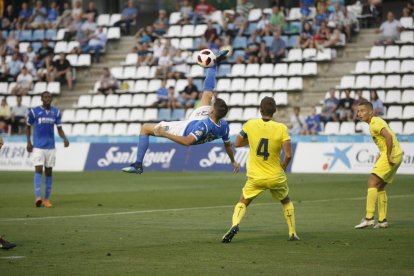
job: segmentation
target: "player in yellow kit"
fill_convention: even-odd
[[[222,238],[222,243],[229,243],[239,230],[239,225],[246,212],[247,207],[252,201],[255,198],[265,190],[269,190],[273,198],[282,203],[284,215],[289,228],[289,240],[294,241],[299,239],[296,233],[294,207],[288,195],[289,190],[285,171],[292,157],[290,139],[287,128],[284,124],[272,121],[273,114],[276,112],[276,104],[274,99],[270,97],[265,97],[260,104],[260,111],[263,118],[249,120],[243,127],[235,142],[235,147],[241,147],[249,145],[250,149],[247,165],[247,181],[242,191],[241,198],[235,207],[232,219],[232,225],[228,232]],[[282,162],[280,161],[282,148],[284,152],[284,158]]]
[[[402,162],[402,151],[395,134],[384,120],[373,115],[373,105],[369,102],[363,102],[358,105],[357,114],[360,120],[369,124],[370,133],[375,143],[378,147],[380,153],[368,180],[368,187],[366,207],[366,214],[364,219],[362,219],[361,223],[355,226],[356,229],[360,229],[373,226],[376,228],[388,228],[387,215],[387,196],[385,190],[386,185],[392,183],[399,167]],[[375,224],[374,216],[377,199],[378,201],[378,223]]]

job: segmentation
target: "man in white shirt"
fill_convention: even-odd
[[[397,40],[399,39],[399,35],[402,29],[402,26],[399,21],[394,18],[394,14],[392,12],[388,12],[387,17],[387,21],[383,22],[377,32],[378,33],[382,32],[382,36],[380,38],[376,43],[377,45],[381,45],[386,44],[384,45],[392,44]]]
[[[22,105],[22,95],[21,97],[20,95],[16,97],[17,104],[16,105],[11,107],[12,116],[11,118],[12,134],[22,134],[25,126],[26,124],[26,119],[28,112],[28,107]]]
[[[107,40],[107,36],[106,35],[103,31],[103,27],[99,27],[94,33],[89,36],[89,40],[88,44],[83,50],[84,53],[94,52],[94,58],[96,63],[100,63],[100,51],[105,48]]]
[[[21,73],[18,75],[15,87],[13,87],[12,92],[11,90],[12,95],[27,95],[29,91],[32,88],[33,78],[31,74],[30,75],[26,67],[22,67]]]

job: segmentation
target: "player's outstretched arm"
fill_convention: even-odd
[[[236,148],[237,147],[243,147],[249,144],[249,142],[247,136],[247,134],[245,137],[240,134],[238,135],[237,136],[234,144]]]
[[[65,148],[66,147],[70,146],[69,145],[69,142],[63,130],[62,126],[58,126],[57,128],[58,132],[58,134],[63,140]]]
[[[26,134],[27,146],[26,148],[28,152],[32,152],[33,150],[33,146],[31,140],[31,127],[32,126],[28,125],[26,127]]]
[[[233,173],[238,173],[240,169],[240,165],[236,162],[234,158],[234,154],[231,142],[229,141],[225,142],[224,141],[224,145],[226,152],[230,159],[233,166]]]
[[[394,165],[395,164],[393,160],[392,156],[393,140],[391,135],[387,130],[386,128],[383,128],[380,133],[385,139],[385,141],[387,149],[387,158],[390,165]]]
[[[284,142],[283,141],[282,147],[283,145],[284,157],[284,158],[281,165],[282,165],[283,170],[286,171],[286,169],[288,166],[292,158],[291,142],[292,141],[288,140]]]
[[[190,134],[186,136],[179,136],[168,133],[163,127],[159,126],[154,129],[154,134],[158,136],[162,136],[171,140],[173,140],[172,141],[185,146],[189,146],[196,142],[196,138],[194,136]]]

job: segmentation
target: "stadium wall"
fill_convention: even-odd
[[[349,141],[349,137],[345,142],[317,142],[301,141],[293,143],[294,156],[293,161],[288,168],[288,172],[297,173],[347,173],[354,174],[370,172],[375,162],[378,151],[374,143]],[[145,171],[231,171],[232,167],[223,147],[222,143],[210,143],[196,146],[186,147],[164,141],[151,143],[148,151],[144,160]],[[64,148],[62,144],[57,143],[57,150],[56,171],[92,171],[119,170],[135,161],[137,149],[136,143],[126,142],[98,142],[72,142],[69,148]],[[5,144],[0,153],[0,171],[33,171],[33,166],[30,155],[26,150],[26,142],[11,142]],[[414,142],[401,142],[404,153],[403,163],[398,171],[402,174],[414,174]],[[235,150],[235,159],[240,163],[242,171],[246,171],[246,164],[248,153],[248,147]]]

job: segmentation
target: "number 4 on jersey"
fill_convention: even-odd
[[[263,157],[264,160],[267,161],[270,155],[268,151],[268,145],[269,139],[261,138],[259,144],[257,148],[257,156]]]

